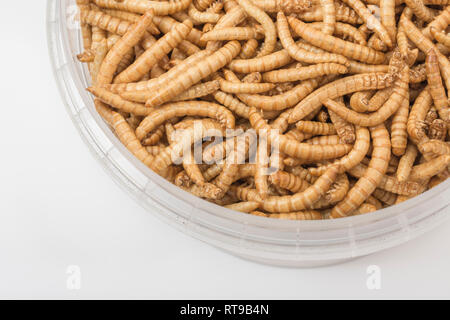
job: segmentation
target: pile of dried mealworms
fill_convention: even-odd
[[[231,209],[265,217],[287,219],[316,219],[337,218],[367,213],[402,202],[431,188],[445,180],[450,173],[449,104],[446,92],[450,87],[450,35],[446,34],[450,21],[450,0],[183,0],[161,1],[137,0],[78,0],[84,49],[77,59],[88,64],[93,84],[88,90],[95,96],[96,109],[131,153],[157,173],[192,194]],[[200,162],[196,153],[190,151],[201,145]]]

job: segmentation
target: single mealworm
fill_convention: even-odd
[[[168,120],[174,117],[187,116],[196,116],[209,117],[218,120],[225,128],[233,129],[235,124],[235,119],[231,112],[226,108],[216,104],[203,101],[184,101],[180,102],[170,103],[157,109],[145,118],[144,119],[136,130],[137,137],[141,140],[150,132]]]
[[[392,47],[393,43],[385,27],[381,23],[360,0],[341,0],[346,4],[352,8],[362,19],[368,26],[372,28],[379,37],[388,47]]]
[[[347,155],[331,164],[308,169],[310,173],[314,176],[319,176],[323,174],[330,166],[335,165],[339,165],[341,173],[347,171],[351,169],[360,163],[364,158],[368,152],[370,144],[370,134],[368,128],[358,127],[356,131],[356,139],[353,148]]]
[[[273,145],[277,143],[280,151],[289,156],[306,160],[319,160],[334,159],[346,154],[351,150],[351,146],[343,144],[333,145],[313,145],[305,143],[300,143],[297,141],[280,134],[277,130],[273,130],[260,115],[255,108],[251,108],[249,119],[253,128],[258,132],[263,129],[268,135],[268,140],[271,145]]]
[[[364,46],[368,43],[367,42],[363,34],[356,28],[349,24],[339,22],[335,22],[335,27],[334,34],[343,38],[344,39],[350,39],[359,44]],[[322,30],[323,24],[322,22],[313,22],[315,23],[310,23],[309,25],[316,29],[321,30]]]
[[[423,163],[415,166],[412,169],[409,178],[412,181],[421,181],[429,179],[447,169],[450,164],[450,155],[443,155]]]
[[[191,3],[188,8],[188,15],[192,20],[197,22],[198,23],[217,23],[222,15],[212,12],[207,12],[209,11],[204,12],[200,11]]]
[[[210,81],[193,86],[191,88],[174,98],[173,101],[178,101],[193,100],[197,98],[207,96],[207,95],[215,93],[220,87],[220,82],[217,80],[213,80],[215,81]]]
[[[322,105],[322,101],[326,99],[333,99],[358,91],[376,89],[382,89],[391,85],[394,79],[393,79],[392,75],[383,73],[371,73],[367,74],[359,74],[339,79],[321,87],[310,94],[295,106],[289,117],[289,123],[297,122],[313,112]]]
[[[251,0],[255,5],[261,9],[267,12],[276,12],[283,11],[288,13],[301,12],[309,8],[311,8],[312,2],[311,0]]]
[[[416,99],[411,109],[407,124],[407,129],[410,139],[414,141],[417,144],[424,139],[427,139],[426,132],[426,126],[424,121],[427,114],[431,107],[432,102],[432,98],[427,86],[427,88],[423,89],[422,91]]]
[[[422,0],[404,0],[405,4],[410,8],[419,19],[428,22],[432,21],[434,19],[435,15],[434,11],[429,8],[425,6]]]
[[[434,51],[437,56],[442,73],[442,78],[443,76],[447,88],[450,88],[450,62],[447,57],[440,53],[432,42],[422,34],[422,32],[415,26],[413,22],[409,19],[404,16],[402,16],[400,20],[400,24],[410,40],[423,52],[429,54],[430,49],[434,49]]]
[[[350,74],[371,73],[384,73],[388,72],[388,65],[386,65],[380,64],[376,65],[361,63],[356,61],[350,60],[348,69],[349,67],[348,73]]]
[[[264,56],[273,52],[275,48],[275,46],[277,39],[277,34],[276,30],[275,25],[270,17],[262,10],[258,7],[254,5],[248,0],[237,0],[238,4],[244,9],[247,15],[253,18],[260,23],[265,33],[265,39],[259,52],[256,56]]]
[[[418,151],[416,146],[412,143],[408,143],[405,153],[400,159],[398,167],[396,172],[396,176],[397,180],[401,182],[406,181],[408,180],[410,173],[415,161],[418,154]]]
[[[272,71],[267,72],[262,75],[264,81],[277,83],[282,82],[291,82],[310,79],[325,75],[336,74],[345,74],[348,70],[346,66],[340,64],[332,63],[322,63],[320,64],[316,64],[304,67],[299,67],[293,68],[283,69]]]
[[[269,91],[276,86],[272,83],[253,83],[233,82],[225,80],[220,80],[220,89],[224,92],[236,94],[242,94],[240,93],[249,94],[255,94]]]
[[[278,171],[269,176],[269,180],[271,183],[295,193],[304,191],[312,185],[305,180],[293,174],[286,172],[282,171]]]
[[[450,123],[449,104],[442,81],[440,74],[437,55],[435,50],[431,50],[427,52],[426,62],[426,66],[428,85],[428,89],[433,99],[434,104],[439,114],[440,118],[446,122],[446,123]]]
[[[407,93],[405,100],[402,101],[400,106],[397,111],[392,118],[391,129],[391,135],[392,153],[396,156],[401,156],[405,153],[408,141],[407,124],[409,113],[410,106],[409,101],[409,93]]]
[[[236,41],[231,41],[217,51],[206,58],[205,60],[198,63],[190,68],[181,76],[179,78],[168,84],[168,86],[155,93],[151,92],[148,93],[148,100],[145,102],[148,107],[161,105],[189,88],[196,83],[212,74],[223,67],[233,59],[240,51],[240,44]]]
[[[323,136],[333,135],[337,133],[337,132],[333,124],[327,123],[308,121],[300,121],[296,123],[296,128],[302,132],[307,133],[314,135],[325,135]]]
[[[430,32],[434,39],[438,42],[448,47],[450,47],[450,36],[442,32],[440,32],[436,31],[436,29],[432,27],[431,29],[430,27]]]
[[[379,184],[377,187],[378,188],[385,190],[392,193],[408,196],[412,196],[416,195],[420,192],[422,187],[419,183],[412,181],[406,181],[400,182],[395,178],[387,175],[383,175]],[[360,163],[348,171],[349,174],[357,178],[361,178],[367,170],[366,166]]]
[[[98,87],[91,87],[87,89],[90,92],[103,102],[113,107],[122,111],[131,113],[137,115],[143,116],[147,116],[154,109],[147,108],[142,104],[132,102],[122,99],[120,96]]]
[[[313,205],[317,201],[328,191],[336,179],[338,170],[338,167],[331,167],[311,186],[303,192],[297,193],[291,196],[279,196],[281,197],[272,196],[265,199],[262,203],[261,207],[268,212],[289,212],[307,209]]]
[[[391,146],[388,132],[384,124],[370,129],[373,141],[374,149],[372,153],[372,157],[368,167],[364,174],[347,194],[345,198],[334,207],[331,212],[331,217],[336,218],[345,217],[360,206],[373,192],[377,188],[386,172],[391,154]]]
[[[134,0],[123,0],[119,1],[113,0],[93,0],[99,7],[119,10],[123,10],[136,13],[144,14],[150,9],[154,10],[155,15],[159,16],[163,16],[184,10],[188,7],[192,0],[182,0],[170,2],[162,1]]]
[[[345,120],[356,125],[370,127],[377,126],[384,122],[398,110],[405,99],[409,100],[408,95],[408,82],[409,78],[408,67],[405,66],[394,86],[392,94],[382,107],[374,113],[368,114],[361,114],[349,109],[330,99],[324,101],[325,106],[329,109],[335,112]]]
[[[317,54],[303,49],[295,44],[293,40],[289,30],[289,26],[286,18],[283,12],[279,12],[277,15],[277,24],[278,34],[281,42],[283,46],[288,52],[291,57],[296,60],[312,64],[321,63],[332,62],[341,64],[345,65],[349,63],[346,58],[340,55],[328,53],[323,53]]]
[[[80,23],[83,42],[83,47],[87,50],[91,48],[92,42],[92,32],[91,27],[86,23],[82,22]],[[84,12],[88,11],[89,9],[90,0],[77,0],[76,2],[80,11],[80,15]]]
[[[229,209],[246,213],[250,213],[250,212],[254,211],[259,208],[260,204],[257,202],[251,201],[248,201],[244,202],[240,202],[233,204],[224,206]]]
[[[396,28],[395,5],[395,0],[380,0],[380,13],[381,23],[385,28],[388,33],[393,44],[395,44],[396,40],[397,31]]]
[[[120,35],[124,35],[128,31],[133,24],[128,21],[113,17],[103,12],[95,10],[91,10],[85,11],[84,9],[81,13],[81,21],[82,23],[97,27],[109,32]],[[149,25],[152,23],[150,21]]]
[[[432,21],[423,29],[422,30],[423,35],[429,39],[431,40],[432,38],[431,32],[431,28],[433,28],[438,32],[445,30],[450,23],[450,6],[447,6],[440,12],[438,16],[435,17],[433,21]]]
[[[170,30],[180,23],[181,22],[178,22],[172,18],[167,16],[163,17],[159,16],[154,16],[153,21],[162,32],[166,34],[170,32]],[[201,37],[203,33],[195,28],[192,28],[191,32],[187,35],[186,39],[193,44],[201,48],[205,48],[206,44],[207,43],[203,41],[202,42]]]
[[[344,22],[355,25],[356,24],[361,24],[365,22],[357,15],[355,11],[346,5],[340,2],[335,1],[335,9],[336,21]],[[308,22],[319,21],[323,21],[323,14],[322,9],[319,5],[318,7],[314,7],[310,10],[304,12],[296,13],[296,16],[303,21]]]
[[[249,59],[237,59],[232,61],[228,66],[231,70],[237,72],[242,73],[263,72],[272,70],[286,65],[293,61],[286,49],[284,49],[279,51],[260,57]]]
[[[140,16],[139,14],[118,10],[107,9],[103,9],[104,12],[109,15],[115,18],[128,21],[128,22],[135,23],[139,20]],[[160,34],[160,32],[158,28],[152,23],[148,29],[146,30],[149,32],[154,35],[156,35]]]
[[[144,74],[148,73],[155,64],[178,45],[181,41],[185,39],[188,34],[192,29],[193,26],[191,21],[187,19],[184,23],[176,25],[172,30],[157,41],[151,48],[147,50],[139,57],[134,61],[132,65],[122,72],[114,79],[114,83],[124,83],[133,82],[141,79]]]
[[[323,21],[324,26],[322,30],[323,33],[329,35],[333,35],[335,29],[336,21],[336,16],[334,0],[320,0],[320,6],[322,7]]]
[[[342,142],[341,138],[337,135],[326,135],[324,136],[318,136],[305,140],[305,143],[322,145],[333,144],[337,144],[342,143]],[[309,135],[307,136],[311,136],[313,135]]]
[[[150,24],[153,18],[153,10],[149,10],[141,17],[139,21],[130,28],[124,35],[111,49],[106,56],[100,68],[97,78],[96,85],[110,84],[117,69],[117,67],[125,53],[136,45],[145,33],[147,28]]]
[[[108,40],[104,39],[103,40],[99,42],[96,46],[94,50],[95,53],[94,60],[90,65],[91,76],[93,85],[96,85],[98,81],[97,80],[98,74],[100,70],[102,64],[104,60],[108,53],[108,48],[107,41]]]
[[[343,40],[334,36],[326,35],[293,17],[288,17],[289,24],[296,33],[311,44],[330,52],[342,55],[349,58],[368,63],[379,64],[383,62],[385,58],[383,53],[361,45]]]
[[[258,39],[262,39],[264,35],[264,31],[259,27],[228,27],[230,28],[217,29],[204,33],[202,37],[202,41],[218,41],[241,40]]]

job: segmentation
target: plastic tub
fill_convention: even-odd
[[[49,52],[57,83],[70,117],[94,156],[117,183],[145,208],[178,229],[194,237],[231,253],[251,260],[274,265],[311,267],[337,263],[383,250],[401,244],[426,232],[441,224],[449,216],[450,190],[450,180],[419,196],[399,205],[369,214],[335,220],[313,221],[290,221],[269,219],[236,212],[215,205],[193,196],[171,184],[154,173],[129,153],[97,114],[93,106],[93,99],[85,90],[89,81],[89,75],[84,66],[76,60],[76,54],[82,51],[80,31],[76,22],[76,11],[75,0],[48,0],[47,17],[48,39]]]

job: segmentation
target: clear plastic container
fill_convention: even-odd
[[[82,51],[81,36],[75,17],[76,11],[75,0],[48,0],[47,21],[49,54],[58,86],[68,112],[76,127],[94,156],[117,183],[151,213],[155,213],[169,224],[194,237],[231,253],[251,260],[274,265],[310,267],[337,263],[376,252],[401,244],[426,232],[441,224],[449,216],[450,192],[450,180],[419,196],[399,205],[369,214],[335,220],[313,221],[292,221],[269,219],[232,211],[195,197],[171,184],[150,170],[139,161],[122,145],[95,111],[92,98],[85,90],[89,82],[89,75],[85,67],[76,60],[76,55]]]

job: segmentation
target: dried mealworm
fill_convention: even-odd
[[[349,58],[357,60],[362,62],[378,64],[384,61],[385,58],[383,53],[361,45],[343,40],[329,35],[326,35],[293,17],[288,17],[289,24],[296,33],[311,44],[330,52],[342,55]]]
[[[223,67],[233,59],[240,51],[240,44],[236,41],[231,41],[214,53],[209,56],[203,61],[198,63],[190,68],[179,78],[168,84],[168,86],[155,93],[153,92],[148,93],[149,96],[145,106],[156,106],[168,101],[192,86],[204,78],[205,78]]]
[[[351,39],[352,41],[364,46],[368,43],[367,42],[363,34],[356,28],[349,24],[338,22],[336,22],[335,25],[334,35],[339,36],[344,39],[346,40]],[[311,26],[316,29],[321,30],[324,24],[321,22],[316,22],[314,23],[310,23]]]
[[[119,1],[113,0],[93,0],[95,4],[102,8],[106,8],[126,11],[143,14],[151,9],[154,10],[155,15],[163,16],[184,10],[188,7],[192,0],[184,0],[165,2],[167,1],[159,1],[137,0],[123,0]]]
[[[144,14],[138,22],[129,29],[125,34],[111,49],[106,56],[100,68],[97,78],[97,85],[109,84],[112,82],[114,74],[121,59],[125,53],[136,45],[142,37],[147,28],[152,21],[153,17],[153,11],[149,10]]]
[[[436,29],[432,27],[431,29],[430,27],[430,32],[434,39],[436,39],[436,41],[448,47],[450,47],[450,36],[442,32],[440,32],[436,31]]]
[[[202,97],[211,94],[215,93],[220,87],[220,82],[217,80],[212,80],[214,81],[210,81],[196,85],[174,98],[173,101],[178,101],[193,100],[196,98]]]
[[[204,33],[201,39],[204,41],[219,41],[240,40],[259,39],[263,38],[264,32],[260,27],[228,27],[230,28],[217,29]]]
[[[250,212],[254,211],[259,208],[260,204],[258,202],[248,201],[246,202],[240,202],[233,204],[224,206],[229,209],[246,213],[250,213]]]
[[[396,42],[396,35],[397,33],[396,28],[395,5],[395,0],[380,0],[380,13],[381,23],[385,28],[389,35],[391,40],[392,40],[392,44]]]
[[[415,166],[412,169],[409,178],[412,181],[420,181],[427,180],[447,169],[450,164],[450,155],[443,155],[423,163]]]
[[[435,15],[434,11],[429,8],[425,6],[422,0],[404,0],[405,4],[410,8],[419,19],[423,21],[428,22],[432,21],[434,19]]]
[[[310,187],[310,183],[303,179],[293,174],[286,172],[282,171],[278,171],[270,176],[269,180],[271,183],[288,190],[294,193],[306,191],[305,190]]]
[[[220,89],[224,92],[238,94],[244,93],[245,94],[255,94],[269,91],[276,86],[272,83],[244,83],[242,82],[238,83],[225,80],[220,80]]]
[[[409,143],[406,149],[405,153],[400,159],[398,167],[396,173],[397,180],[402,182],[408,180],[410,173],[416,159],[418,152],[417,148],[414,144],[410,143]]]
[[[374,30],[374,31],[379,37],[388,47],[392,47],[393,43],[385,27],[381,23],[370,11],[360,0],[343,0],[343,2],[355,10],[355,11],[369,27]]]
[[[326,99],[335,99],[341,96],[362,90],[381,89],[391,85],[393,81],[393,75],[381,73],[375,73],[373,74],[359,74],[343,78],[332,82],[316,90],[310,94],[299,103],[295,107],[289,117],[289,123],[297,122],[313,112],[322,105],[322,101]]]
[[[371,114],[361,114],[349,109],[330,99],[323,101],[326,107],[340,116],[345,120],[356,125],[371,127],[379,125],[385,121],[390,117],[398,110],[405,99],[409,100],[407,96],[408,90],[408,80],[409,76],[407,67],[406,65],[396,83],[392,95],[380,109]]]
[[[325,34],[329,35],[333,35],[335,29],[336,21],[336,16],[334,0],[320,0],[320,4],[322,8],[323,20],[324,28],[323,26],[322,32]]]
[[[289,26],[286,18],[283,12],[279,12],[277,16],[277,24],[278,34],[281,42],[283,46],[288,52],[291,57],[295,60],[313,64],[320,63],[332,62],[342,64],[344,65],[348,63],[347,59],[340,55],[328,53],[314,53],[303,49],[295,44],[293,40],[289,30]]]
[[[409,113],[410,106],[409,99],[409,93],[407,93],[406,99],[402,101],[400,106],[397,111],[392,118],[391,129],[391,137],[392,151],[395,156],[401,156],[405,153],[408,141],[407,124]]]
[[[447,98],[440,74],[437,56],[435,50],[430,50],[427,54],[426,61],[426,65],[428,84],[429,91],[433,99],[434,104],[439,114],[440,118],[446,122],[446,123],[450,123],[449,104],[448,98]]]
[[[424,121],[427,114],[431,107],[432,102],[432,98],[427,87],[426,89],[425,87],[416,99],[411,109],[407,124],[407,129],[410,139],[414,141],[416,144],[424,140],[422,139],[427,139],[426,132],[426,126]]]
[[[335,74],[345,74],[348,70],[346,66],[340,64],[332,63],[323,63],[319,64],[316,64],[304,67],[291,68],[287,69],[283,69],[272,71],[267,72],[262,75],[264,81],[277,83],[282,82],[290,82],[310,79],[315,78],[321,76]]]
[[[362,91],[356,92],[351,96],[350,101],[350,106],[354,111],[361,112],[365,112],[369,110],[369,100],[374,94],[373,90],[365,90],[367,91]]]
[[[332,122],[338,135],[342,141],[343,142],[347,144],[353,144],[355,141],[356,137],[355,133],[355,129],[353,125],[349,123],[332,111],[329,111],[329,115]]]
[[[237,0],[238,4],[244,9],[248,16],[252,17],[259,22],[264,30],[265,34],[265,39],[260,51],[256,56],[264,56],[273,52],[275,47],[277,35],[275,25],[270,17],[262,10],[256,6],[252,4],[249,0]]]
[[[137,137],[141,140],[150,132],[168,120],[174,117],[185,116],[196,116],[209,117],[217,120],[225,127],[230,129],[234,128],[235,122],[234,116],[232,114],[228,109],[219,105],[202,101],[186,101],[171,103],[157,109],[144,119],[136,130]]]
[[[288,13],[301,12],[311,7],[313,1],[307,0],[251,0],[254,4],[263,10],[267,12],[274,12],[283,11]]]
[[[232,61],[228,66],[231,70],[237,72],[241,73],[262,72],[273,70],[286,65],[293,61],[286,49],[284,49],[268,55],[251,59],[237,59]]]
[[[372,158],[366,171],[363,175],[348,193],[345,198],[332,209],[331,214],[331,218],[336,218],[345,217],[360,206],[370,196],[380,183],[388,167],[389,160],[391,155],[391,148],[389,134],[384,125],[380,125],[370,129],[373,140],[374,149],[372,154]]]
[[[133,82],[141,79],[144,74],[148,73],[155,64],[175,47],[183,40],[185,39],[187,35],[191,30],[193,26],[191,21],[187,19],[184,23],[176,25],[172,30],[160,39],[151,47],[142,54],[134,63],[115,78],[114,83],[120,83]]]
[[[307,133],[314,135],[326,135],[324,136],[333,135],[337,133],[337,132],[333,124],[327,123],[308,121],[300,121],[296,123],[296,128],[302,132]]]

